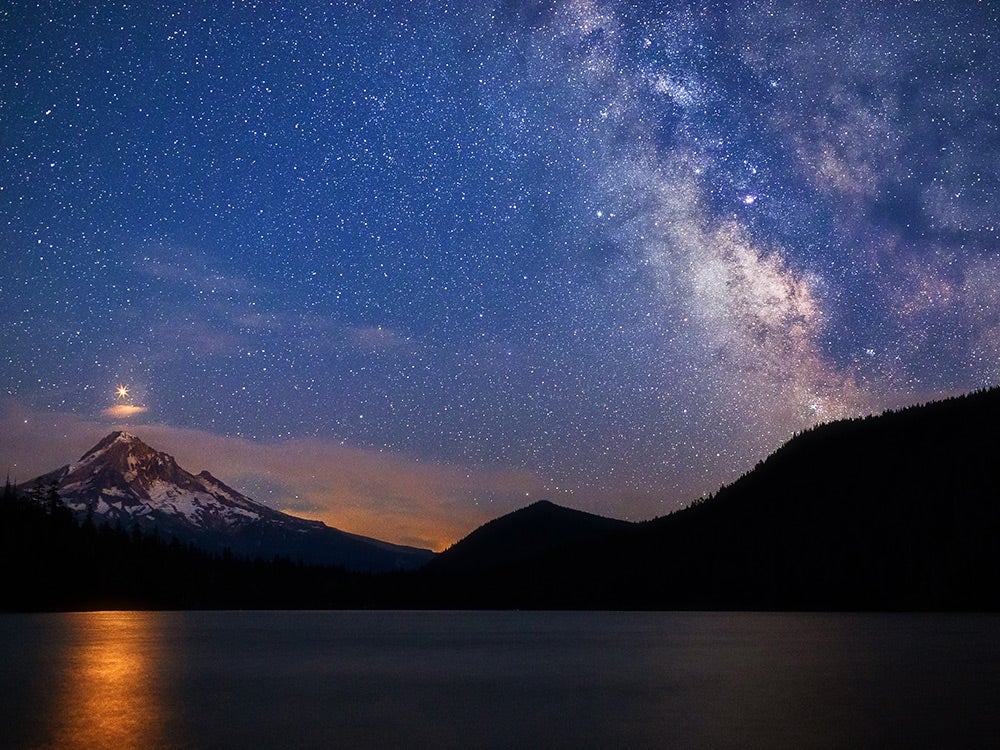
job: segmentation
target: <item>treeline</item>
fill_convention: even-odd
[[[0,499],[0,610],[81,610],[131,608],[181,609],[280,608],[353,608],[370,606],[371,576],[329,567],[303,565],[286,559],[244,560],[227,553],[214,555],[134,526],[128,529],[96,523],[89,517],[79,522],[51,488],[42,502],[21,496],[8,482]]]
[[[95,526],[92,519],[74,520],[53,489],[34,502],[19,498],[8,485],[0,505],[0,607],[8,609],[157,608],[478,608],[886,610],[1000,610],[1000,389],[874,417],[833,423],[800,434],[736,482],[684,510],[640,524],[622,524],[539,503],[486,525],[419,572],[370,575],[298,564],[285,560],[251,561],[210,554],[142,530]]]
[[[686,509],[582,545],[553,550],[514,564],[502,564],[475,576],[457,574],[439,579],[426,593],[451,606],[542,607],[635,609],[931,610],[1000,611],[1000,390],[995,389],[878,416],[826,424],[798,435],[739,480]]]

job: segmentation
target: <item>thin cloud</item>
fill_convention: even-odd
[[[119,419],[133,416],[147,411],[148,407],[128,404],[117,404],[103,410],[102,413],[105,416]]]
[[[257,443],[196,430],[149,423],[129,429],[152,447],[173,455],[180,465],[194,474],[206,469],[223,482],[263,503],[295,515],[319,520],[341,530],[393,542],[441,550],[486,521],[546,496],[543,482],[531,472],[514,469],[489,469],[420,461],[405,455],[372,449],[353,448],[318,439]],[[22,483],[77,459],[108,432],[108,424],[66,413],[33,411],[10,398],[0,403],[0,469],[7,469],[14,480]]]
[[[355,343],[363,350],[374,352],[383,351],[397,348],[406,343],[407,339],[400,333],[393,329],[380,326],[366,326],[353,329],[352,333]]]

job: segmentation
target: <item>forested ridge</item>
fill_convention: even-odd
[[[476,576],[458,571],[428,587],[428,595],[453,606],[741,609],[999,609],[1000,598],[1000,390],[993,389],[880,415],[825,424],[797,436],[732,484],[678,512],[577,545],[543,550],[532,558],[490,567],[487,560],[478,560]],[[446,567],[448,551],[434,565]]]
[[[881,415],[823,425],[797,436],[735,482],[673,514],[633,525],[540,502],[483,525],[419,572],[364,574],[279,560],[249,560],[208,553],[148,531],[94,525],[93,519],[75,520],[53,489],[38,488],[35,500],[20,495],[8,482],[0,506],[0,574],[2,582],[2,609],[60,609],[117,607],[218,608],[434,607],[664,609],[943,610],[1000,610],[1000,390],[994,389]]]
[[[106,524],[96,525],[91,517],[79,522],[50,489],[42,504],[17,492],[8,481],[0,505],[0,609],[15,610],[149,608],[314,608],[366,606],[368,576],[335,568],[297,564],[286,559],[246,560],[227,553],[213,554],[133,525],[130,529]]]

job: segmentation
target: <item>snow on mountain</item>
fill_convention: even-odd
[[[213,551],[228,549],[241,556],[267,558],[279,555],[308,562],[339,565],[363,571],[417,568],[433,556],[431,551],[397,545],[335,530],[320,522],[290,516],[255,501],[229,487],[206,471],[194,475],[182,469],[170,455],[156,451],[131,433],[120,431],[109,434],[77,461],[40,477],[30,484],[39,500],[54,486],[64,504],[82,519],[91,514],[96,524],[105,521],[128,528],[135,524]]]
[[[111,434],[86,453],[79,461],[42,478],[43,485],[56,479],[62,501],[74,511],[85,513],[89,510],[110,520],[129,520],[136,516],[161,516],[173,517],[200,528],[219,529],[238,525],[248,520],[256,520],[274,516],[276,512],[227,487],[206,472],[194,476],[181,468],[170,455],[156,451],[128,432],[116,432]]]

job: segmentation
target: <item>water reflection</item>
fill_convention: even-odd
[[[157,612],[94,612],[72,614],[69,618],[64,664],[56,681],[49,747],[62,748],[152,748],[164,745],[164,708],[160,691],[163,664],[155,635],[162,629]]]
[[[713,748],[996,747],[1000,729],[995,699],[1000,692],[1000,618],[993,615],[897,615],[709,613],[269,612],[125,613],[0,615],[0,748],[154,748],[158,750],[363,747],[544,747]]]

